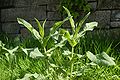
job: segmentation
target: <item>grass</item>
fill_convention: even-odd
[[[99,24],[96,22],[90,22],[85,24],[85,27],[81,28],[84,22],[87,18],[89,16],[90,12],[76,25],[68,9],[64,7],[63,7],[69,16],[64,19],[64,20],[56,22],[50,29],[49,35],[45,35],[44,28],[44,27],[46,20],[45,20],[41,26],[40,22],[36,19],[35,19],[39,29],[39,32],[35,29],[33,27],[30,23],[21,18],[17,18],[19,24],[23,25],[24,26],[29,30],[36,40],[32,39],[34,38],[29,38],[25,40],[21,41],[22,40],[18,37],[13,40],[13,39],[9,40],[7,36],[2,38],[6,40],[3,40],[4,44],[0,42],[0,67],[1,71],[0,72],[0,76],[1,80],[53,80],[119,80],[120,78],[120,67],[119,60],[120,62],[119,53],[119,48],[117,48],[119,44],[115,45],[115,41],[108,41],[110,40],[105,37],[95,36],[90,35],[86,35],[84,34],[88,31],[93,31],[94,27],[95,27]],[[72,30],[71,34],[68,30],[59,28],[64,22],[69,20],[71,25]]]
[[[69,72],[69,69],[71,65],[69,64],[70,62],[68,58],[68,57],[62,55],[62,53],[61,49],[57,48],[59,49],[54,50],[53,55],[52,53],[52,58],[50,58],[50,63],[54,64],[61,67],[61,70],[56,67],[51,67],[49,68],[50,70],[49,74],[46,69],[47,69],[47,66],[45,65],[45,61],[42,61],[44,60],[37,58],[39,59],[33,59],[27,56],[21,51],[19,50],[15,53],[16,55],[17,60],[12,64],[7,61],[5,56],[3,53],[3,51],[1,51],[0,58],[0,80],[14,80],[23,78],[26,73],[30,73],[32,74],[36,73],[41,74],[45,76],[47,75],[49,77],[44,80],[67,80],[66,76],[69,76],[69,74],[65,72]],[[100,53],[102,51],[107,51],[109,48],[109,55],[113,56],[117,65],[115,66],[103,66],[95,65],[97,66],[92,66],[87,63],[91,62],[86,58],[82,59],[76,58],[74,58],[74,62],[78,62],[74,64],[73,69],[74,74],[72,75],[76,75],[71,79],[74,80],[120,80],[120,55],[119,57],[120,52],[116,51],[116,48],[112,48],[114,47],[114,42],[108,41],[109,40],[105,41],[104,39],[104,41],[97,38],[98,39],[92,39],[89,37],[84,37],[86,38],[82,39],[81,40],[82,43],[79,43],[75,48],[75,52],[79,53],[80,54],[85,54],[85,52],[89,50],[90,51],[95,53],[96,54]],[[31,43],[25,41],[19,45],[24,45],[24,47],[29,46],[34,47],[38,45],[32,45],[31,42],[35,43],[34,42],[33,40],[29,42]],[[12,44],[7,44],[15,46],[11,43]],[[111,45],[110,47],[111,43],[113,43],[112,46]],[[32,77],[31,80],[34,80]],[[74,70],[76,71],[78,72],[74,72]],[[52,65],[50,66],[55,66],[53,65]],[[38,80],[43,80],[41,79],[40,79]],[[69,44],[68,45],[69,47]]]

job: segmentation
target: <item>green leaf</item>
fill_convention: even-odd
[[[61,26],[65,21],[70,20],[68,19],[72,16],[70,16],[66,18],[62,21],[59,21],[54,24],[50,30],[50,34],[53,34],[60,26],[61,28]]]
[[[6,45],[1,42],[3,41],[0,41],[0,47],[2,47]]]
[[[34,35],[37,40],[41,40],[42,39],[40,35],[39,36],[39,32],[32,27],[32,25],[23,19],[19,18],[17,18],[19,24],[23,25],[24,26]]]
[[[86,52],[88,58],[93,62],[96,63],[97,62],[97,58],[94,54],[89,51]]]
[[[57,67],[59,67],[54,64],[50,63],[50,66],[55,67],[53,68]]]
[[[15,79],[18,80],[30,80],[30,76],[31,78],[33,76],[36,80],[39,76],[40,75],[36,73],[34,74],[25,74],[25,76],[21,79]]]
[[[38,48],[35,48],[33,52],[32,50],[30,53],[30,57],[35,58],[40,57],[44,57],[44,55],[40,52]]]
[[[33,27],[32,26],[32,25],[23,19],[19,18],[17,18],[18,23],[24,25],[28,30],[32,32]]]
[[[65,55],[69,55],[73,53],[68,50],[64,50],[62,54]]]
[[[86,23],[86,26],[84,27],[84,31],[92,31],[94,28],[95,27],[98,25],[98,22],[89,22],[91,23]]]
[[[43,47],[46,47],[48,42],[50,38],[50,34],[49,36],[46,36],[43,40]]]
[[[84,56],[80,54],[77,54],[78,59],[79,58],[82,58]]]
[[[20,48],[18,46],[13,49],[11,49],[11,50],[4,47],[1,48],[7,51],[8,52],[9,52],[12,56],[14,52],[18,50],[16,49]]]
[[[75,47],[77,44],[77,42],[73,39],[68,39],[69,44],[73,47]]]
[[[70,35],[69,31],[65,30],[66,29],[61,29],[59,33],[63,35],[63,37],[64,37],[68,40],[69,44],[73,47],[77,45],[77,42],[73,39],[71,39],[71,35]]]
[[[32,32],[32,33],[35,37],[37,40],[41,40],[42,39],[37,30],[33,29]],[[42,43],[42,42],[41,41],[41,43]]]
[[[72,29],[72,31],[75,32],[75,23],[72,17],[69,19]],[[69,17],[70,16],[71,16],[70,12],[67,8],[63,6],[63,7],[67,13]]]
[[[77,42],[73,39],[71,39],[71,35],[70,35],[69,31],[65,30],[66,29],[62,29],[58,32],[63,35],[63,38],[64,36],[72,47],[76,46]]]
[[[109,66],[116,65],[112,58],[108,56],[105,52],[103,52],[100,54],[95,55],[88,51],[87,53],[87,57],[93,62],[99,65],[105,66]]]
[[[46,20],[44,21],[42,27],[39,21],[35,18],[36,21],[39,29],[39,32],[42,38],[44,37],[44,26],[46,22]]]
[[[90,11],[78,24],[78,25],[75,31],[74,38],[76,38],[78,33],[79,33],[79,31],[83,24],[90,14]]]
[[[61,41],[61,42],[57,44],[53,47],[46,51],[48,52],[45,53],[49,53],[59,47],[61,48],[65,45],[64,41]]]
[[[28,51],[33,50],[33,48],[28,48],[30,49],[24,48],[26,49],[22,48],[21,48],[23,52],[27,55],[28,55]]]
[[[116,65],[112,58],[108,56],[105,52],[102,52],[101,55],[105,60],[109,62],[108,66],[109,65]]]

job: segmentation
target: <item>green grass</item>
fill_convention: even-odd
[[[15,54],[16,54],[16,59],[17,59],[13,64],[8,62],[3,52],[5,51],[1,51],[0,58],[0,80],[14,80],[23,78],[26,73],[30,73],[32,74],[36,73],[41,74],[45,76],[49,76],[44,80],[67,80],[66,76],[69,76],[69,74],[65,72],[69,72],[70,65],[70,61],[69,61],[68,57],[62,55],[62,53],[61,49],[57,48],[53,53],[51,58],[50,59],[50,63],[54,64],[61,67],[61,70],[55,67],[50,67],[49,74],[47,71],[47,67],[45,64],[45,59],[43,62],[43,59],[33,59],[25,55],[22,51],[18,50]],[[103,51],[107,51],[109,47],[109,55],[115,58],[116,66],[101,66],[95,65],[97,66],[92,66],[87,63],[91,62],[86,58],[81,59],[77,58],[74,58],[74,62],[76,62],[76,63],[73,68],[73,73],[75,69],[75,71],[77,71],[72,79],[73,80],[120,80],[120,55],[119,57],[120,52],[117,51],[118,48],[114,48],[114,42],[97,39],[93,39],[86,37],[83,39],[81,39],[81,42],[83,43],[79,43],[75,48],[75,52],[79,53],[80,54],[85,54],[85,52],[89,50],[90,51],[96,54],[97,54]],[[30,43],[28,42],[27,41],[27,46],[29,46],[34,47],[38,45],[32,45],[31,46],[31,42],[35,43],[33,42],[35,41],[30,41]],[[24,44],[24,42],[19,45],[24,45],[25,48],[26,46],[26,41]],[[7,44],[15,46],[11,43],[12,44]],[[111,45],[110,47],[111,43],[113,43],[112,46]],[[32,77],[31,80],[34,80]],[[69,45],[70,44],[66,45],[69,46]],[[62,79],[60,78],[61,76],[62,78]]]
[[[85,27],[81,28],[85,20],[86,20],[90,13],[89,13],[76,25],[68,9],[64,7],[64,8],[68,15],[64,20],[56,22],[50,29],[49,33],[47,36],[44,31],[44,27],[46,20],[45,20],[41,26],[40,22],[36,19],[35,19],[37,23],[39,29],[39,33],[36,29],[33,28],[32,24],[31,24],[23,19],[19,18],[17,18],[19,24],[20,24],[26,27],[31,33],[34,37],[35,38],[30,38],[23,40],[19,39],[19,37],[15,38],[14,40],[4,36],[4,34],[1,40],[2,40],[3,43],[0,42],[0,72],[0,79],[3,80],[55,80],[120,80],[120,55],[119,57],[120,51],[119,47],[119,43],[118,41],[116,45],[116,41],[112,41],[108,38],[104,37],[100,37],[100,35],[92,36],[94,35],[85,35],[85,33],[89,31],[93,31],[94,27],[95,27],[99,24],[96,22],[85,23]],[[60,29],[61,25],[66,21],[67,21],[69,20],[71,25],[72,31],[70,32],[66,29]]]

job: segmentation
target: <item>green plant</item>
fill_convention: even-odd
[[[93,55],[92,53],[88,51],[85,55],[82,55],[78,53],[75,53],[75,48],[80,42],[82,37],[86,35],[84,34],[88,31],[92,31],[98,24],[99,23],[95,22],[86,23],[84,27],[82,29],[82,25],[83,27],[85,21],[88,17],[90,13],[90,11],[79,23],[75,24],[75,22],[72,17],[71,14],[67,8],[63,7],[67,13],[68,15],[69,16],[62,21],[56,22],[52,27],[49,34],[45,36],[44,31],[44,27],[46,20],[44,21],[42,27],[40,23],[37,19],[35,19],[37,23],[39,28],[39,32],[32,27],[32,25],[23,19],[19,18],[17,19],[19,24],[21,24],[25,26],[34,36],[39,42],[41,46],[40,50],[38,47],[30,49],[31,48],[23,48],[21,47],[22,50],[25,54],[34,59],[42,59],[45,64],[46,67],[45,70],[46,75],[42,75],[45,79],[52,80],[52,79],[57,80],[55,79],[62,80],[60,79],[70,80],[68,79],[72,80],[76,78],[76,76],[81,76],[88,67],[89,69],[89,66],[90,65],[93,65],[93,63],[82,63],[82,59],[83,61],[86,57],[86,56],[93,62],[98,66],[102,64],[103,65],[109,65],[107,66],[115,65],[115,63],[112,58],[108,56],[105,52],[102,53],[97,55]],[[71,34],[68,30],[60,28],[59,31],[57,30],[66,20],[69,20],[71,25],[72,30]],[[70,47],[70,49],[66,47],[67,42],[69,43]],[[34,74],[29,74],[29,76],[27,78],[29,78],[33,76],[35,77]],[[64,61],[57,61],[55,60],[60,58],[59,57]],[[57,53],[57,54],[55,54],[54,50],[57,50]],[[52,45],[48,45],[50,40],[51,44]],[[60,52],[63,54],[60,54],[58,52]],[[88,66],[85,64],[89,64]],[[60,55],[58,57],[58,54]],[[67,64],[65,63],[68,62]],[[26,76],[24,77],[26,78]],[[52,76],[54,77],[51,77]]]
[[[65,16],[66,13],[63,9],[62,5],[63,6],[64,6],[68,8],[74,18],[76,18],[80,16],[81,16],[80,13],[80,11],[84,11],[86,13],[90,12],[91,7],[86,0],[61,0],[60,3],[60,12],[64,14]]]

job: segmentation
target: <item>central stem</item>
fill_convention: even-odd
[[[73,58],[74,51],[74,47],[72,47],[72,51],[71,58],[71,71],[70,76],[70,80],[72,80],[72,76],[73,68],[74,65],[72,60]]]

